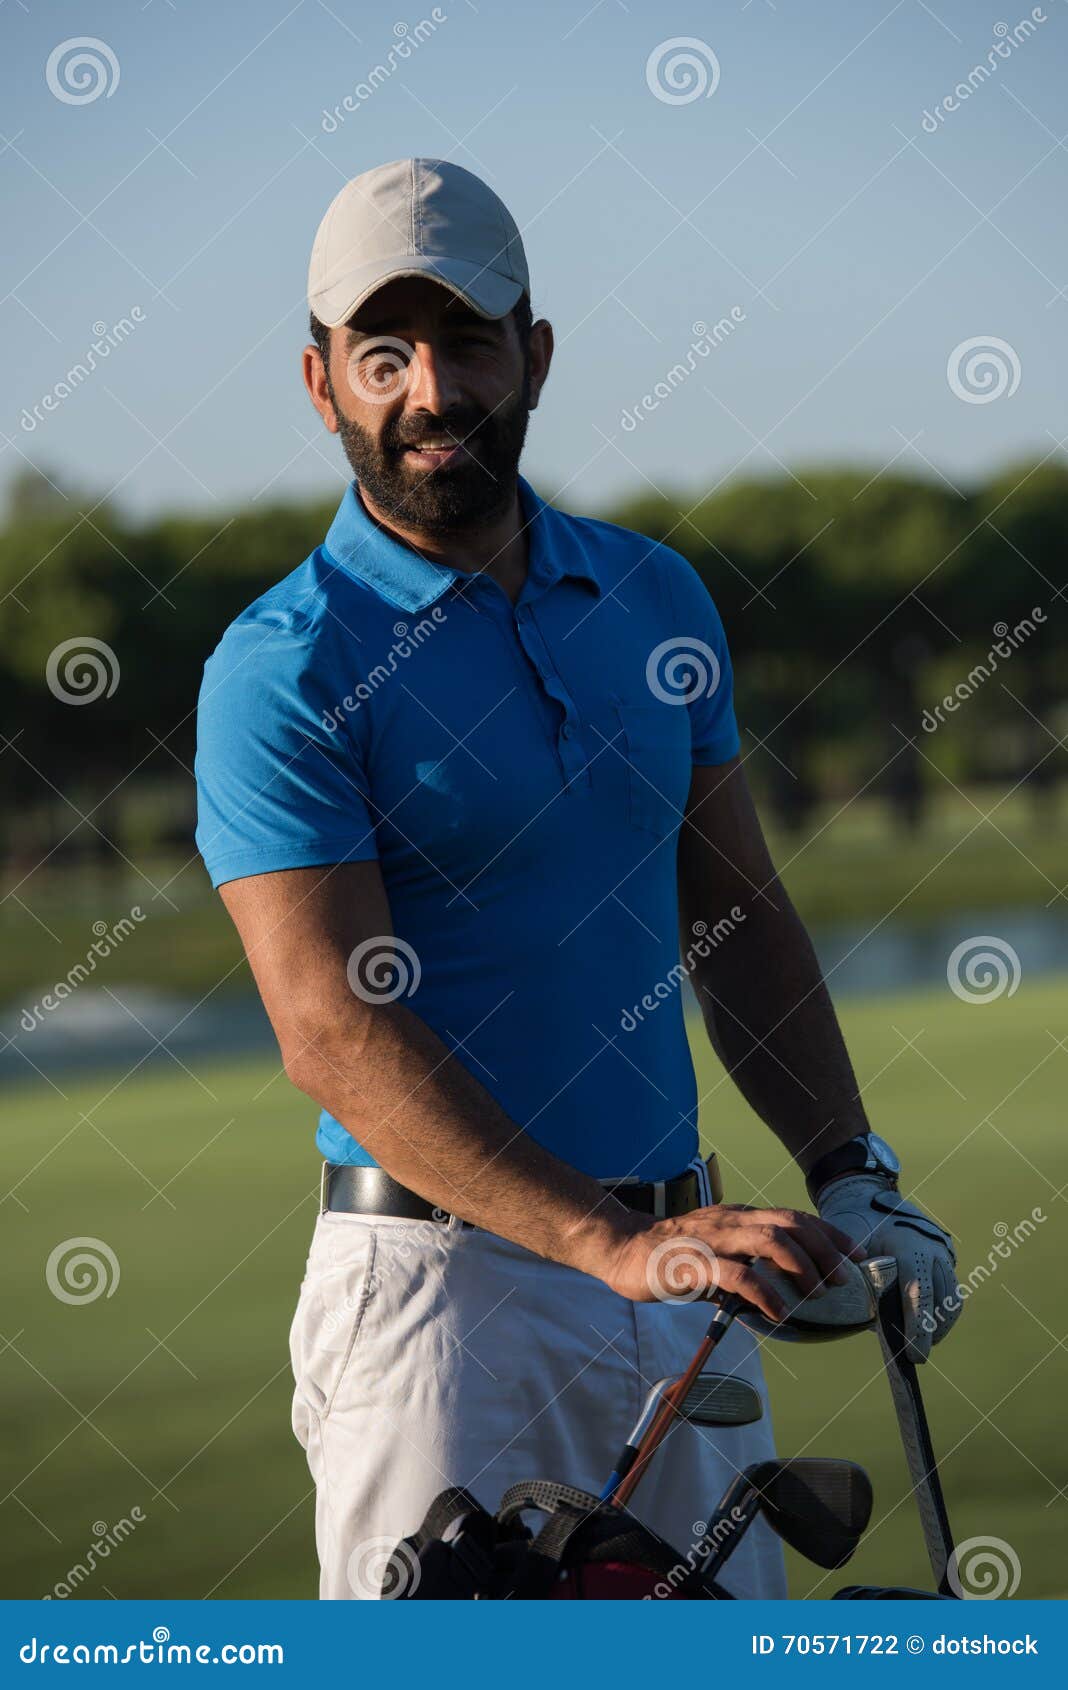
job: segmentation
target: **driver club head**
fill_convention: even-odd
[[[877,1257],[860,1264],[845,1259],[843,1266],[847,1279],[844,1285],[827,1284],[818,1295],[798,1295],[797,1280],[765,1262],[756,1269],[762,1279],[774,1288],[786,1306],[787,1312],[782,1321],[774,1322],[748,1304],[737,1315],[746,1327],[760,1336],[787,1342],[803,1343],[824,1342],[875,1329],[879,1297],[896,1280],[897,1264],[893,1257]]]
[[[872,1485],[864,1469],[849,1461],[815,1458],[799,1458],[791,1460],[769,1460],[747,1469],[746,1476],[757,1493],[759,1510],[781,1539],[813,1563],[826,1568],[839,1568],[851,1558],[869,1521],[873,1503]]]

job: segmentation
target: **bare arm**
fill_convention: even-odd
[[[360,941],[375,939],[386,952],[393,925],[378,863],[365,862],[326,869],[289,870],[231,882],[222,888],[223,899],[240,932],[291,1081],[344,1124],[391,1175],[435,1205],[507,1236],[540,1254],[592,1272],[628,1226],[629,1214],[594,1181],[551,1155],[529,1138],[421,1019],[401,1002],[373,1002],[352,989],[347,974],[348,959]]]
[[[401,1002],[372,1002],[350,987],[346,967],[357,944],[393,934],[388,899],[376,862],[283,871],[232,881],[222,888],[225,904],[237,925],[292,1082],[343,1123],[389,1173],[430,1202],[542,1255],[598,1277],[624,1295],[643,1301],[664,1295],[665,1276],[677,1292],[687,1288],[686,1269],[672,1279],[663,1265],[662,1244],[701,1236],[721,1259],[720,1284],[750,1296],[774,1318],[779,1312],[775,1298],[751,1272],[749,1258],[763,1255],[799,1277],[807,1290],[834,1271],[850,1240],[813,1217],[718,1207],[664,1222],[634,1214],[606,1195],[599,1183],[550,1154],[521,1129],[424,1022]],[[692,1272],[707,1273],[699,1260]]]
[[[739,760],[716,767],[696,767],[679,844],[680,941],[711,1042],[739,1089],[806,1172],[823,1153],[868,1128],[850,1059],[811,942],[774,869]],[[696,945],[694,928],[707,923],[707,932]]]

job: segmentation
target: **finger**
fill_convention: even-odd
[[[962,1313],[963,1301],[955,1272],[949,1263],[935,1259],[932,1270],[932,1277],[934,1298],[931,1327],[931,1341],[934,1346],[943,1340]]]
[[[772,1264],[799,1281],[798,1289],[805,1294],[817,1293],[820,1287],[821,1275],[812,1257],[786,1227],[778,1224],[772,1211],[754,1211],[739,1218],[726,1232],[721,1226],[717,1232],[717,1250],[744,1259],[755,1258]]]
[[[926,1362],[931,1350],[934,1317],[929,1301],[922,1297],[918,1278],[912,1277],[901,1286],[901,1301],[903,1321],[903,1334],[905,1351],[909,1359],[919,1364]]]
[[[831,1223],[819,1217],[813,1217],[835,1246],[843,1255],[856,1262],[861,1262],[867,1259],[869,1251],[848,1234]]]
[[[737,1293],[765,1314],[772,1321],[778,1322],[784,1318],[788,1309],[777,1293],[757,1274],[749,1263],[725,1257],[720,1260],[720,1292]]]
[[[781,1210],[772,1212],[778,1224],[788,1227],[815,1263],[821,1282],[825,1284],[845,1284],[848,1277],[842,1259],[863,1260],[866,1252],[846,1233],[817,1217],[802,1211]]]

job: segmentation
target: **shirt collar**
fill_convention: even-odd
[[[470,572],[440,565],[421,556],[374,521],[361,502],[354,481],[349,484],[325,539],[324,548],[331,559],[357,576],[389,602],[413,614],[427,608],[455,583],[470,580]],[[528,600],[566,575],[584,582],[599,596],[602,586],[593,564],[591,543],[580,535],[570,518],[547,504],[521,475],[517,478],[521,510],[530,540],[528,579],[522,596]]]

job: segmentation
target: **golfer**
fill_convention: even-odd
[[[322,546],[233,621],[206,666],[198,717],[199,848],[241,936],[291,1080],[320,1107],[321,1203],[291,1334],[295,1425],[317,1487],[316,1532],[323,1598],[378,1597],[389,1550],[447,1484],[465,1485],[491,1509],[515,1480],[546,1475],[598,1492],[653,1380],[681,1371],[708,1324],[700,1294],[719,1286],[781,1315],[759,1265],[773,1262],[808,1292],[837,1279],[843,1256],[895,1255],[916,1357],[948,1329],[956,1280],[949,1237],[899,1194],[895,1154],[873,1134],[811,944],[772,867],[739,758],[728,648],[715,606],[693,568],[667,544],[550,506],[518,471],[527,425],[551,370],[553,328],[533,315],[524,245],[509,210],[480,179],[449,161],[415,158],[375,167],[346,185],[327,210],[312,248],[304,383],[327,430],[339,436],[352,476]],[[683,1022],[687,978],[726,1073],[806,1175],[815,1214],[725,1201],[716,1166],[698,1153],[698,1096]],[[750,1428],[676,1429],[635,1499],[635,1511],[683,1552],[736,1470],[772,1453],[769,1418]],[[742,1598],[785,1594],[779,1545],[761,1523],[734,1553],[724,1582]],[[737,1323],[716,1354],[716,1366],[763,1387],[753,1338]]]

